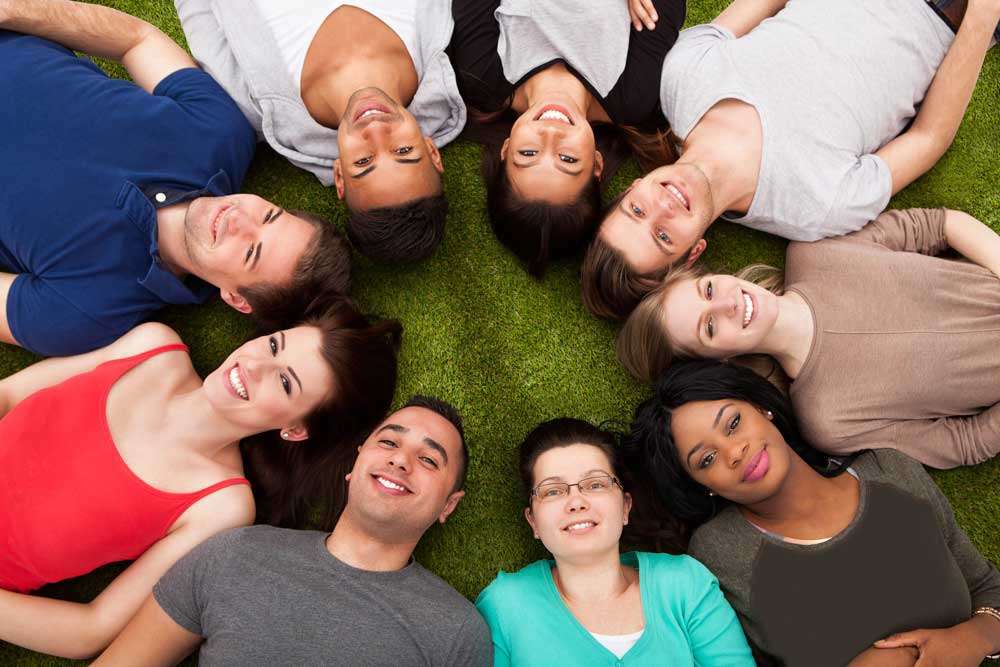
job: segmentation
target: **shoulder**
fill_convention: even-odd
[[[900,451],[888,448],[863,451],[851,465],[861,478],[873,482],[882,482],[930,501],[934,502],[939,493],[936,485],[920,462]]]
[[[108,347],[108,352],[119,358],[139,354],[158,347],[183,343],[179,335],[171,328],[164,324],[156,322],[148,322],[136,326]]]
[[[243,483],[239,483],[217,490],[198,500],[185,513],[182,520],[185,524],[196,526],[200,532],[209,532],[213,534],[228,529],[249,526],[253,523],[255,516],[255,504],[250,485]]]
[[[659,553],[640,553],[636,554],[640,563],[640,574],[651,588],[655,588],[659,597],[684,597],[693,595],[700,598],[705,588],[717,582],[715,575],[702,563],[691,555],[675,555]]]
[[[692,536],[689,546],[689,554],[719,578],[744,570],[755,557],[761,542],[760,535],[749,535],[744,529],[744,520],[735,506],[730,506],[708,522],[699,527]]]
[[[538,595],[544,589],[545,571],[551,568],[551,563],[546,560],[539,560],[515,572],[500,571],[495,578],[479,595],[476,600],[476,607],[489,617],[490,613],[497,614],[501,613],[506,609],[515,609],[524,604],[527,598]]]

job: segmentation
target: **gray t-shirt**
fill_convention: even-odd
[[[199,666],[343,665],[408,667],[420,665],[461,666],[491,666],[492,646],[488,628],[472,604],[439,578],[415,562],[398,571],[372,572],[354,568],[334,558],[325,547],[326,533],[256,526],[233,530],[206,541],[173,566],[154,588],[155,600],[180,627],[206,638],[199,653]]]
[[[891,175],[887,164],[873,153],[900,133],[912,119],[955,35],[923,0],[790,0],[784,9],[738,40],[728,29],[712,24],[684,30],[664,61],[660,92],[662,111],[682,141],[710,108],[723,99],[737,99],[753,106],[760,117],[763,140],[757,191],[746,215],[724,218],[796,241],[812,241],[857,230],[884,210],[891,195]]]
[[[588,0],[584,2],[540,2],[536,0],[501,0],[495,16],[501,30],[497,48],[505,76],[511,84],[516,84],[527,74],[541,65],[559,59],[566,61],[577,72],[603,97],[607,96],[625,69],[629,44],[630,24],[627,3],[622,0]],[[599,39],[595,39],[595,30],[599,31]]]

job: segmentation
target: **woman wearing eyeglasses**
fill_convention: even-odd
[[[676,665],[753,666],[750,650],[734,612],[720,591],[716,578],[691,557],[639,552],[619,553],[619,542],[633,502],[617,476],[617,436],[578,419],[562,418],[543,422],[530,433],[520,447],[520,473],[529,495],[525,516],[534,533],[554,558],[535,562],[515,573],[502,573],[479,595],[476,605],[489,624],[494,642],[495,666],[571,664],[576,666],[669,664]]]

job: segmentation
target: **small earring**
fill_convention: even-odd
[[[773,418],[773,412],[769,410],[765,410],[765,415],[768,420],[772,420]]]
[[[706,494],[710,497],[714,497],[716,494],[712,491],[708,491],[708,494]]]
[[[281,438],[287,440],[289,437],[289,431],[285,430],[282,430],[280,434]]]

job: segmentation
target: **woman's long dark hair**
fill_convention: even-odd
[[[852,458],[831,467],[829,457],[810,446],[801,435],[790,403],[784,394],[764,378],[746,368],[712,360],[693,360],[675,363],[654,383],[652,395],[637,407],[624,450],[626,465],[640,484],[648,485],[673,515],[685,523],[689,531],[711,518],[731,502],[719,496],[709,496],[704,487],[693,480],[686,471],[679,457],[671,429],[672,414],[675,409],[690,402],[724,400],[741,400],[772,414],[772,421],[792,450],[812,467],[825,476],[835,476],[847,468]]]
[[[605,123],[592,123],[595,137],[595,148],[605,157],[602,178],[594,177],[586,184],[573,202],[566,204],[550,204],[544,201],[523,199],[514,191],[500,155],[503,141],[508,138],[517,116],[510,108],[509,98],[501,111],[485,113],[469,109],[469,120],[464,137],[484,144],[481,168],[487,191],[487,211],[491,226],[499,241],[521,260],[534,278],[541,278],[551,260],[572,256],[580,252],[595,234],[602,215],[602,190],[624,161],[633,156],[637,158],[644,171],[676,161],[675,138],[669,130],[647,131]]]
[[[519,448],[519,471],[524,490],[530,505],[530,492],[534,484],[534,467],[539,456],[552,449],[579,444],[592,446],[603,452],[611,465],[611,472],[620,480],[623,490],[632,494],[633,506],[630,521],[623,531],[622,542],[631,547],[682,554],[682,526],[665,510],[648,485],[637,484],[623,458],[622,442],[623,434],[609,421],[596,426],[584,420],[564,417],[549,420],[538,425],[526,436]]]
[[[315,326],[322,334],[321,353],[334,378],[334,387],[326,401],[315,408],[304,420],[309,436],[304,442],[283,441],[275,430],[243,439],[241,448],[257,506],[258,521],[279,526],[294,526],[302,524],[309,509],[317,510],[319,525],[331,530],[346,500],[345,474],[351,470],[356,448],[388,411],[395,391],[397,375],[397,355],[403,328],[397,320],[372,321],[357,310],[349,298],[337,297],[330,301],[316,300],[297,324]]]

